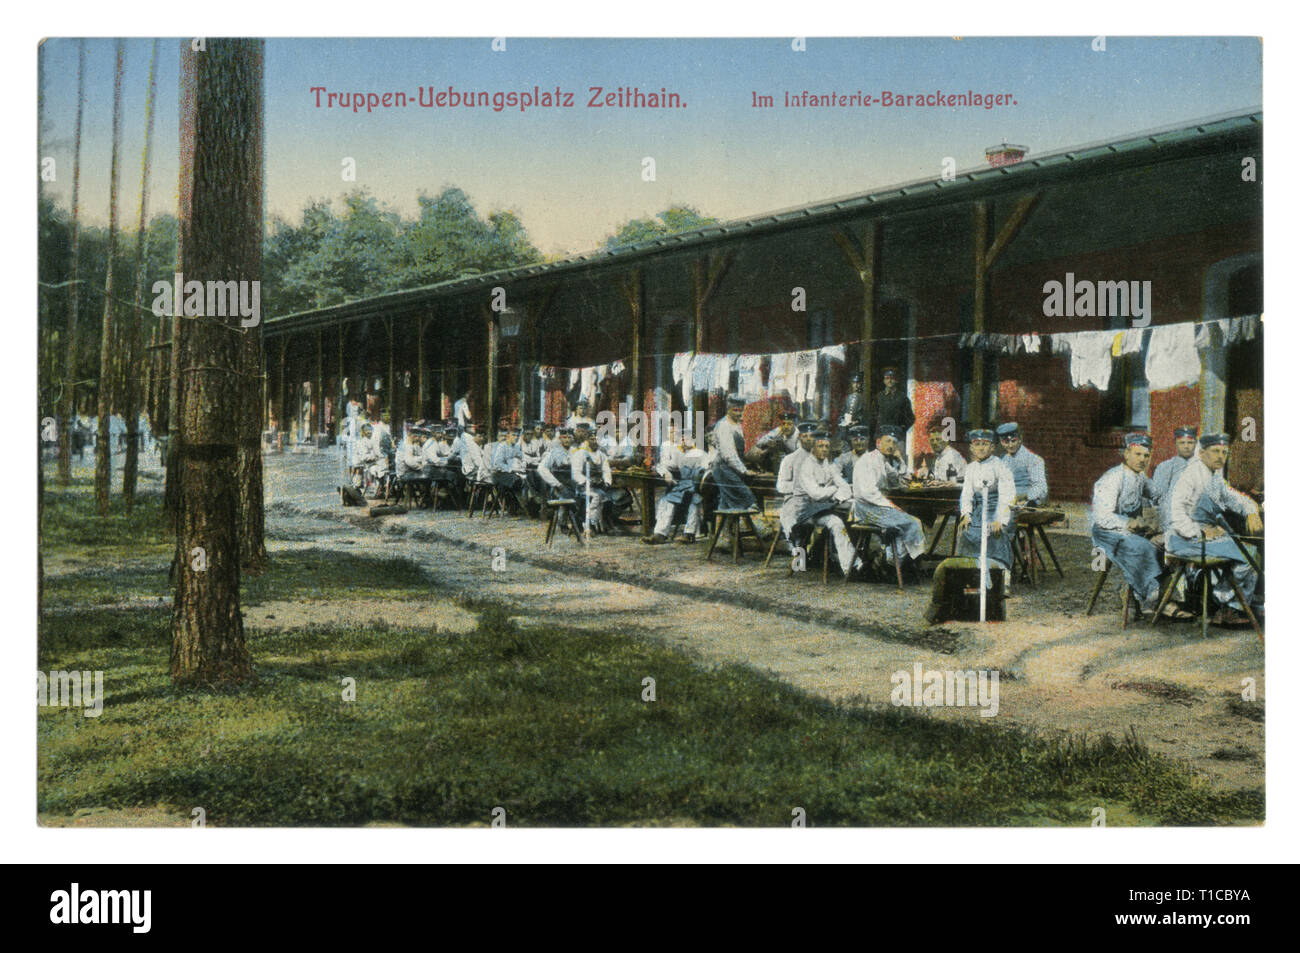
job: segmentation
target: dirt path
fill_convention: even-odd
[[[1018,589],[1008,601],[1008,623],[928,628],[920,621],[929,586],[846,585],[840,578],[823,587],[819,572],[792,576],[784,565],[763,571],[753,558],[736,567],[728,557],[704,563],[702,546],[645,547],[633,538],[600,538],[586,551],[567,538],[545,549],[540,523],[515,519],[467,519],[452,513],[417,512],[375,519],[337,505],[333,457],[325,454],[267,459],[269,547],[319,546],[378,556],[413,558],[446,590],[507,604],[522,624],[562,624],[577,629],[609,629],[646,634],[697,653],[704,661],[745,663],[826,697],[889,705],[892,675],[920,663],[925,670],[997,670],[1000,674],[999,722],[1031,727],[1046,733],[1126,734],[1131,728],[1155,750],[1185,761],[1219,788],[1233,789],[1263,786],[1263,647],[1252,630],[1212,630],[1204,641],[1195,625],[1120,627],[1118,579],[1111,580],[1094,616],[1086,617],[1088,540],[1080,535],[1056,533],[1052,540],[1068,576],[1046,580],[1038,590]],[[352,602],[345,611],[394,623],[413,614],[405,601],[401,607]],[[315,618],[321,607],[275,604],[274,623],[289,626]],[[938,717],[982,720],[976,707],[923,709]],[[1243,679],[1254,679],[1258,703],[1240,704]],[[257,625],[264,607],[250,608],[250,624]]]

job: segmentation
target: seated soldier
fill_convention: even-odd
[[[927,463],[923,463],[917,474],[920,478],[946,483],[962,483],[967,464],[965,458],[954,448],[949,443],[944,434],[944,426],[938,420],[930,424],[928,433],[929,443],[932,450],[932,459]]]
[[[491,478],[491,465],[485,454],[486,433],[480,427],[475,429],[462,444],[460,452],[461,468],[467,484],[489,482]]]
[[[854,425],[848,429],[850,448],[841,454],[835,461],[845,481],[851,483],[853,479],[854,469],[857,460],[870,452],[869,436],[870,428],[865,425]]]
[[[358,460],[366,478],[378,486],[387,478],[389,471],[389,459],[380,442],[383,434],[376,434],[376,428],[372,422],[367,421],[362,424]]]
[[[537,474],[548,490],[548,499],[574,499],[575,495],[572,477],[572,469],[571,452],[573,435],[571,430],[566,427],[558,430],[556,444],[548,449],[539,463]]]
[[[996,429],[1003,452],[1002,461],[1012,474],[1016,489],[1016,503],[1040,506],[1047,502],[1048,486],[1043,459],[1023,446],[1021,431],[1017,423],[1004,423]]]
[[[566,422],[566,426],[574,430],[575,442],[578,437],[578,427],[585,423],[590,429],[595,429],[595,421],[590,415],[590,405],[586,399],[579,399],[576,405],[574,413],[571,414]]]
[[[522,452],[519,442],[523,432],[517,428],[505,430],[503,439],[495,444],[491,461],[491,479],[499,488],[521,495],[525,490],[525,475],[526,469]]]
[[[750,453],[746,455],[746,460],[770,472],[777,472],[783,459],[789,454],[794,452],[801,447],[797,430],[797,415],[792,411],[783,411],[779,416],[778,426],[759,437]]]
[[[1126,582],[1135,591],[1142,611],[1153,612],[1161,594],[1160,579],[1162,572],[1157,547],[1148,539],[1157,529],[1145,521],[1142,514],[1143,504],[1154,504],[1151,484],[1145,472],[1150,459],[1151,437],[1143,433],[1130,433],[1125,438],[1125,448],[1122,463],[1109,470],[1094,483],[1091,511],[1091,540],[1122,573]],[[1163,610],[1169,617],[1186,618],[1190,616],[1170,604]]]
[[[1013,561],[1011,543],[1014,533],[1014,519],[1011,506],[1016,496],[1015,480],[1005,463],[993,455],[993,432],[985,429],[970,430],[968,436],[972,459],[966,469],[959,505],[959,532],[957,556],[980,556],[984,499],[987,495],[988,532],[986,554],[991,567],[1009,571]]]
[[[555,424],[549,423],[538,422],[537,429],[540,436],[542,445],[541,454],[543,454],[554,446],[559,445],[558,434],[558,429]]]
[[[920,520],[904,511],[886,497],[883,491],[898,486],[898,475],[889,462],[896,448],[898,428],[884,424],[876,442],[876,449],[858,458],[853,469],[853,517],[855,521],[897,531],[908,560],[915,561],[925,552],[925,536]]]
[[[843,479],[837,467],[829,460],[830,438],[826,431],[816,431],[813,436],[812,452],[800,460],[795,472],[793,492],[782,505],[780,516],[781,528],[793,548],[801,543],[814,526],[823,526],[831,535],[841,570],[847,579],[855,567],[853,560],[854,547],[841,518],[835,512],[836,507],[851,500],[853,490]]]
[[[1257,574],[1251,563],[1259,565],[1257,548],[1248,543],[1241,543],[1232,537],[1226,517],[1227,511],[1245,517],[1247,533],[1257,536],[1263,533],[1263,524],[1258,503],[1226,484],[1222,473],[1228,459],[1230,438],[1225,432],[1201,436],[1199,457],[1188,463],[1174,488],[1170,508],[1170,526],[1166,536],[1167,553],[1186,558],[1199,559],[1203,553],[1207,558],[1223,558],[1233,561],[1232,572],[1247,602],[1256,607]],[[1213,620],[1215,625],[1236,625],[1248,621],[1245,608],[1227,580],[1221,578],[1212,593],[1219,607]]]
[[[794,451],[785,455],[781,462],[777,472],[776,489],[778,493],[788,495],[794,492],[794,483],[796,468],[806,457],[810,455],[815,443],[814,436],[818,429],[817,424],[811,421],[799,422],[796,428],[799,445]]]
[[[586,446],[574,451],[571,458],[571,476],[576,493],[586,499],[586,526],[602,531],[611,531],[613,527],[609,504],[613,478],[607,455],[600,449],[597,431],[592,429],[588,431]]]
[[[411,429],[399,444],[396,453],[396,477],[398,485],[408,485],[426,482],[430,479],[431,468],[424,450],[429,431],[417,425]]]
[[[696,447],[690,435],[683,435],[674,440],[666,441],[661,447],[659,463],[656,470],[668,484],[667,489],[656,505],[656,520],[653,535],[642,540],[651,544],[667,543],[682,511],[685,507],[685,531],[679,542],[686,544],[694,543],[699,532],[703,509],[703,495],[698,491],[709,464],[708,453]]]
[[[1190,426],[1175,428],[1175,455],[1159,464],[1155,469],[1151,478],[1152,495],[1160,512],[1162,530],[1168,532],[1170,522],[1170,507],[1173,489],[1186,467],[1196,455],[1197,439],[1197,428]]]

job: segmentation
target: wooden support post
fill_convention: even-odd
[[[396,412],[396,398],[394,364],[394,327],[392,318],[385,318],[384,322],[387,333],[388,345],[387,386],[388,392],[387,401],[390,420],[390,427],[397,425]],[[382,421],[382,401],[380,412]]]
[[[644,270],[636,267],[629,276],[621,281],[622,289],[628,304],[629,314],[629,334],[631,341],[631,366],[629,370],[629,388],[632,399],[632,410],[639,410],[643,401],[641,368],[644,338]]]
[[[877,218],[866,223],[861,236],[857,236],[847,229],[834,231],[833,236],[846,260],[857,274],[862,294],[862,308],[859,327],[860,349],[860,371],[863,383],[865,420],[874,420],[876,391],[873,380],[874,364],[874,320],[878,307],[878,293],[881,238],[881,224]]]
[[[486,410],[487,442],[496,441],[498,376],[497,368],[499,345],[499,331],[498,314],[485,305],[483,311],[487,324],[488,351],[487,358],[487,403]]]
[[[323,328],[318,328],[317,335],[317,357],[316,380],[314,387],[313,399],[315,408],[314,419],[314,436],[318,438],[324,432],[325,424],[324,378],[323,363]]]
[[[693,297],[692,342],[696,353],[704,352],[707,338],[705,316],[708,303],[717,289],[725,273],[734,259],[734,253],[723,252],[700,257],[691,262]],[[694,398],[694,407],[688,409],[694,412],[707,412],[707,394],[695,393]]]
[[[990,208],[987,199],[975,202],[973,220],[974,289],[972,329],[975,333],[984,333],[986,325],[988,282],[988,239]],[[984,353],[977,350],[972,354],[972,371],[970,389],[969,423],[973,426],[980,426],[985,423],[984,376]]]
[[[286,435],[285,442],[287,443],[292,431],[289,410],[287,375],[287,349],[288,333],[280,338],[279,394],[280,401],[279,416],[279,431]]]

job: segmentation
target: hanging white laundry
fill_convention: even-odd
[[[609,376],[611,377],[621,375],[625,369],[625,362],[622,360],[613,361],[609,366]]]
[[[1196,325],[1194,341],[1195,345],[1198,349],[1207,349],[1212,347],[1212,322],[1203,322]]]
[[[580,380],[580,369],[570,369],[569,374],[569,381],[568,390],[571,391],[577,386]]]
[[[1053,347],[1058,353],[1067,349],[1070,354],[1070,370],[1072,386],[1076,389],[1091,386],[1099,390],[1108,389],[1112,368],[1112,349],[1115,333],[1108,331],[1092,331],[1053,335]]]
[[[1195,327],[1192,322],[1154,327],[1151,331],[1146,363],[1146,376],[1150,391],[1165,390],[1180,386],[1188,386],[1198,382],[1201,370],[1201,363],[1195,344]]]
[[[594,367],[588,367],[580,369],[580,394],[582,398],[588,402],[589,406],[594,403],[595,393]]]
[[[736,366],[737,372],[737,391],[738,395],[748,400],[760,399],[764,394],[761,372],[762,355],[741,355],[737,360]]]
[[[1023,336],[1024,348],[1026,354],[1040,354],[1041,340],[1037,333],[1032,333]]]
[[[673,357],[672,370],[674,384],[680,387],[685,405],[689,408],[692,404],[693,393],[692,380],[693,372],[694,352],[679,352]]]
[[[786,375],[793,381],[790,390],[792,398],[797,403],[813,400],[816,395],[816,384],[818,351],[814,349],[793,353]]]
[[[730,383],[730,374],[738,355],[732,354],[718,356],[714,371],[713,388],[724,392],[728,391]]]
[[[845,345],[841,344],[822,347],[820,350],[821,355],[830,360],[838,363],[842,363],[846,360],[845,349]]]
[[[783,392],[788,393],[790,389],[787,380],[787,370],[791,354],[785,353],[770,355],[768,386],[771,395],[775,396]]]
[[[1120,356],[1141,352],[1146,334],[1146,329],[1142,328],[1126,329],[1122,334],[1120,348]]]

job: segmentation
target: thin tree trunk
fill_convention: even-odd
[[[60,485],[66,488],[70,478],[71,431],[76,412],[75,391],[77,376],[77,340],[78,294],[79,194],[81,147],[84,111],[85,41],[80,39],[78,50],[78,96],[75,126],[72,207],[70,234],[71,271],[69,285],[69,303],[63,389],[60,414],[58,470]]]
[[[153,124],[153,108],[156,91],[156,66],[160,41],[155,39],[151,52],[148,87],[145,105],[145,123],[135,265],[134,313],[129,317],[125,329],[126,340],[124,350],[126,357],[123,379],[123,412],[127,429],[127,446],[123,472],[123,494],[128,512],[133,508],[137,480],[139,436],[137,422],[139,413],[140,335],[140,324],[144,319],[144,287],[147,275],[146,236],[148,194]]]
[[[250,383],[243,375],[244,334],[237,310],[233,317],[186,316],[187,330],[179,342],[181,439],[174,461],[178,503],[177,582],[172,625],[171,678],[178,684],[231,684],[253,679],[251,659],[245,642],[239,600],[240,567],[239,494],[237,475],[239,424],[230,414],[240,412]],[[263,41],[209,38],[204,52],[182,46],[181,77],[180,265],[186,281],[260,281],[262,231],[262,153]]]
[[[107,251],[107,271],[105,280],[98,396],[98,431],[94,488],[97,511],[102,517],[108,513],[111,478],[112,449],[109,422],[114,403],[114,359],[115,355],[114,326],[115,295],[114,278],[118,227],[117,200],[121,126],[122,77],[124,68],[125,44],[120,39],[116,45],[116,58],[112,126],[112,150],[110,170],[110,212]]]

